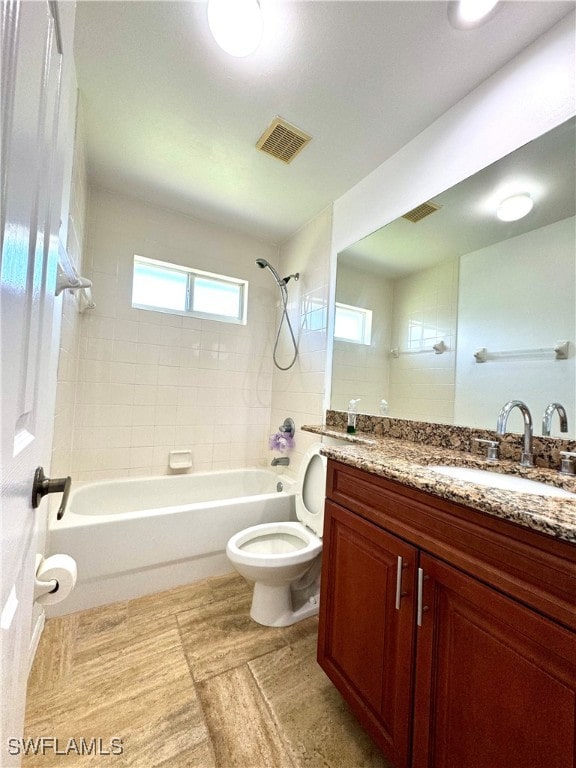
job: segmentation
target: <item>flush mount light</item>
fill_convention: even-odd
[[[533,201],[529,194],[519,194],[504,199],[499,205],[497,209],[497,216],[500,220],[508,222],[517,220],[527,215],[533,209]]]
[[[236,57],[244,57],[254,52],[260,44],[263,33],[263,20],[259,0],[209,0],[208,7],[208,22],[212,35],[220,47],[229,54]]]
[[[452,0],[448,5],[448,15],[450,23],[456,28],[464,30],[473,28],[481,25],[487,22],[494,14],[498,7],[498,0]]]

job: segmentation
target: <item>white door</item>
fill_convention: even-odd
[[[0,591],[1,720],[0,765],[4,768],[20,764],[11,739],[21,738],[27,680],[37,533],[35,525],[36,512],[31,505],[33,475],[38,465],[49,466],[53,405],[49,386],[53,305],[61,195],[61,162],[56,143],[62,60],[55,5],[47,0],[4,0],[2,7],[2,94],[1,117],[2,141],[1,172],[0,353],[1,374],[0,533],[1,576]]]

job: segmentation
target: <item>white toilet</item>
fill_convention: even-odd
[[[310,447],[303,459],[299,474],[295,499],[296,514],[300,522],[281,522],[262,524],[247,528],[231,537],[227,545],[226,554],[238,572],[248,580],[255,582],[250,616],[254,621],[267,626],[288,626],[318,613],[319,601],[320,573],[327,459],[319,453],[321,443]]]

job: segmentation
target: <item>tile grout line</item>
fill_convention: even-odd
[[[177,620],[177,616],[180,612],[176,611],[173,615],[177,630],[180,644],[180,648],[185,660],[188,671],[192,689],[197,700],[199,709],[201,713],[202,721],[209,743],[210,752],[212,756],[213,764],[216,768],[226,768],[224,767],[218,767],[212,734],[208,724],[204,707],[197,686],[197,682],[195,681],[190,661],[185,649],[181,625]]]
[[[246,665],[260,697],[263,702],[273,724],[280,741],[284,748],[285,753],[289,760],[293,768],[300,768],[300,763],[295,761],[291,745],[285,737],[277,717],[266,696],[262,690],[254,673],[251,667],[251,659]],[[263,654],[260,658],[269,654]]]

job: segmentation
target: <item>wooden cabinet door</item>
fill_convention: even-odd
[[[576,663],[576,635],[433,557],[421,554],[419,562],[424,574],[422,621],[417,633],[417,647],[413,768],[571,768],[575,765]]]
[[[407,768],[410,759],[414,632],[414,603],[417,549],[336,504],[326,501],[318,656],[319,663],[347,701],[362,724],[397,768]]]

